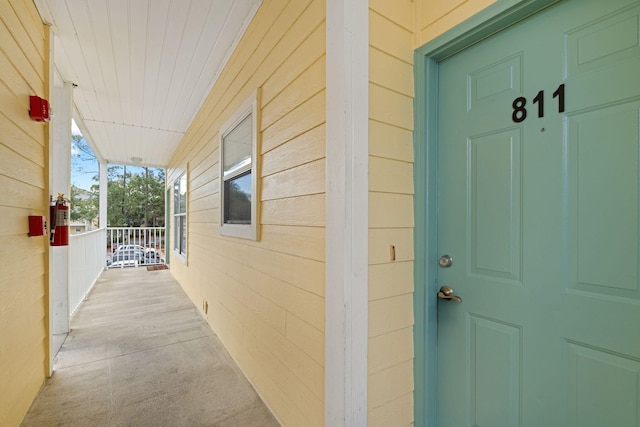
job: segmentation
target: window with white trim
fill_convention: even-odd
[[[257,97],[254,93],[229,120],[220,130],[220,159],[222,183],[220,191],[220,232],[224,235],[256,240],[257,236],[257,139]]]
[[[186,173],[174,181],[174,251],[185,259],[186,259],[187,249],[186,242],[187,244],[187,176]]]

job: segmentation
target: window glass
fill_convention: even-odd
[[[180,197],[180,201],[179,205],[180,207],[179,212],[182,213],[186,213],[186,197],[187,181],[186,174],[180,178],[180,192],[179,190]]]
[[[258,92],[252,94],[228,120],[220,129],[219,136],[220,159],[219,163],[221,183],[220,188],[220,233],[223,235],[255,240],[258,238],[258,209],[257,204],[259,200],[256,194],[258,187],[259,169],[258,155],[259,151],[258,144]]]
[[[230,176],[245,168],[251,164],[252,150],[252,116],[248,115],[232,130],[224,136],[223,141],[224,145],[223,150],[224,175],[225,179]]]
[[[179,213],[180,211],[180,181],[178,178],[174,183],[174,213]]]
[[[186,216],[187,206],[187,195],[186,191],[187,187],[187,175],[183,174],[182,176],[174,181],[174,241],[173,245],[174,249],[178,254],[186,256],[186,252],[187,220]]]
[[[252,178],[250,170],[244,174],[231,179],[226,180],[224,184],[225,185],[224,192],[225,196],[224,205],[224,223],[231,224],[251,224],[251,212]]]
[[[181,219],[181,245],[180,252],[184,254],[185,252],[186,254],[186,238],[187,234],[186,233],[186,229],[187,225],[186,216],[182,216]]]
[[[174,249],[178,252],[180,252],[181,232],[181,227],[180,216],[176,216],[174,222]]]

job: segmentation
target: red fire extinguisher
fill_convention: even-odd
[[[51,246],[67,246],[69,243],[69,206],[64,198],[63,194],[58,193],[57,199],[53,202],[53,196],[50,197],[51,233]]]

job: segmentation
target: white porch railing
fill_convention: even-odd
[[[109,227],[107,230],[106,240],[107,244],[107,253],[106,264],[107,268],[115,268],[132,267],[154,265],[163,265],[166,259],[165,242],[165,227]]]
[[[69,315],[73,314],[91,289],[97,280],[104,268],[106,256],[104,243],[106,238],[106,229],[97,230],[76,235],[70,235],[69,254]]]

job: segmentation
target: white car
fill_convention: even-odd
[[[146,264],[144,263],[153,264],[160,263],[162,262],[160,253],[156,249],[152,248],[146,248],[141,245],[122,245],[116,248],[113,253],[114,258],[119,254],[124,253],[128,253],[130,258],[134,258],[131,256],[131,252],[137,254],[136,258],[139,264]]]
[[[144,252],[137,249],[119,249],[113,254],[112,259],[107,262],[108,267],[131,267],[146,263],[145,262],[145,257]]]
[[[135,250],[140,251],[144,253],[146,250],[144,246],[140,245],[122,245],[117,247],[113,250],[114,254],[121,251],[128,250]]]

